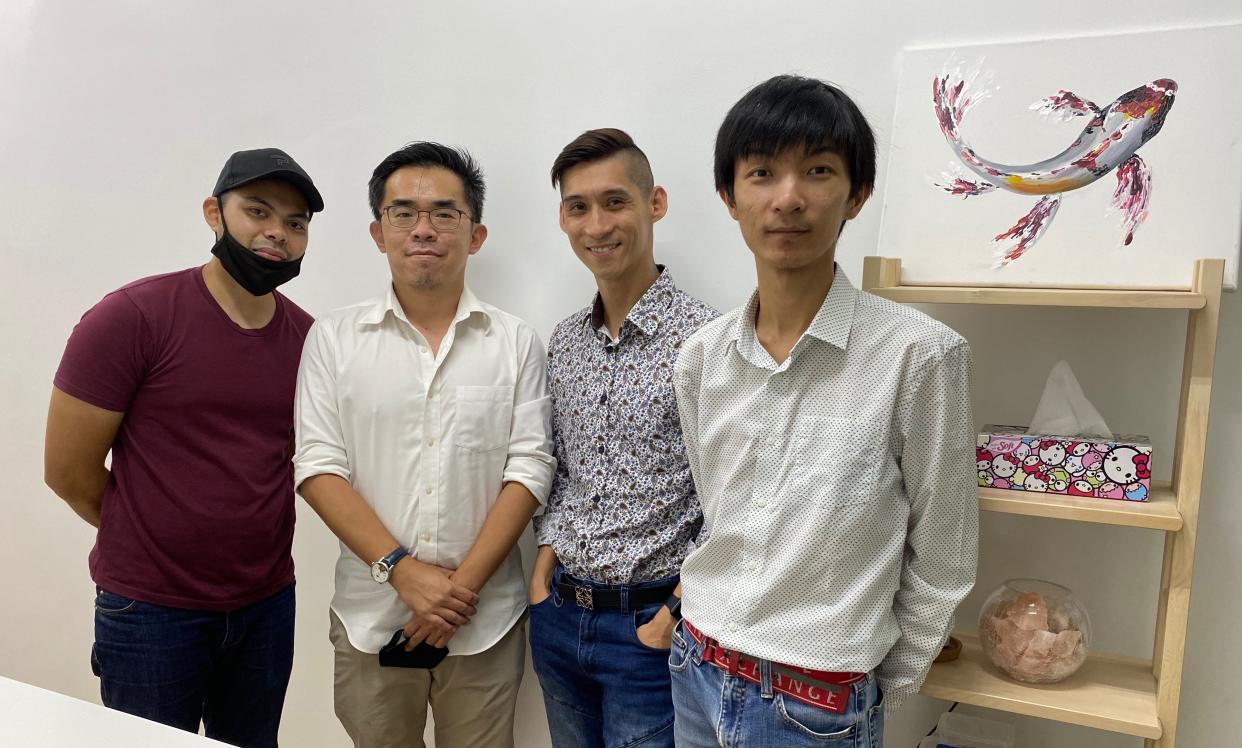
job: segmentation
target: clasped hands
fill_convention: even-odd
[[[478,594],[453,579],[455,571],[417,560],[407,556],[394,567],[390,582],[401,600],[415,614],[402,629],[408,639],[404,648],[411,650],[422,641],[436,647],[444,647],[460,627],[466,625],[476,612]]]

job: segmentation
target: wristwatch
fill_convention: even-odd
[[[681,604],[682,603],[681,598],[674,593],[669,596],[665,601],[665,605],[670,612],[674,621],[679,621],[682,619]]]
[[[371,564],[371,575],[374,581],[380,584],[385,584],[388,580],[392,570],[401,559],[409,554],[408,550],[403,547],[399,546],[384,557],[376,561]]]

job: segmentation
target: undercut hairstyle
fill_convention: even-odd
[[[463,186],[463,194],[473,222],[481,223],[485,193],[485,185],[481,167],[465,149],[451,147],[432,142],[419,141],[410,143],[387,157],[375,168],[368,185],[370,207],[376,220],[380,219],[387,179],[397,170],[406,167],[431,166],[445,168],[459,177]]]
[[[654,187],[654,177],[648,158],[627,133],[617,128],[600,128],[584,132],[564,147],[554,162],[550,172],[552,187],[559,188],[563,177],[567,171],[575,166],[599,161],[617,154],[625,154],[628,158],[628,171],[631,179],[645,197],[650,195]]]
[[[876,150],[874,134],[865,117],[851,98],[837,87],[820,80],[791,75],[779,75],[759,84],[746,93],[729,111],[719,129],[715,145],[714,172],[716,189],[725,191],[731,202],[734,198],[734,180],[737,161],[754,155],[773,156],[790,148],[802,148],[810,152],[825,148],[840,155],[847,165],[851,182],[850,198],[874,187],[876,168]]]

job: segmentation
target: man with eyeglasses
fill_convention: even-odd
[[[106,296],[83,316],[70,338],[56,374],[46,430],[45,482],[98,532],[89,567],[97,587],[92,665],[106,706],[193,732],[203,724],[207,736],[239,746],[275,746],[293,655],[295,601],[291,549],[295,509],[290,467],[294,387],[300,354],[312,317],[274,289],[297,275],[307,246],[310,215],[323,209],[323,200],[308,175],[283,151],[269,148],[237,152],[229,158],[201,212],[215,236],[212,260],[203,266],[138,280]]]
[[[476,298],[463,282],[467,259],[481,248],[488,234],[481,218],[485,185],[479,167],[466,151],[418,141],[390,155],[375,170],[369,184],[373,239],[388,261],[392,282],[382,297],[336,311],[319,320],[309,333],[297,381],[295,481],[299,491],[342,542],[330,617],[330,638],[335,649],[334,709],[356,746],[421,745],[429,703],[433,713],[437,747],[513,746],[514,708],[525,662],[525,581],[515,541],[549,492],[553,471],[544,348],[530,325]]]

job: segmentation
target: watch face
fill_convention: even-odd
[[[386,583],[389,577],[389,570],[385,565],[380,562],[377,562],[371,566],[371,575],[374,581],[380,584]]]

